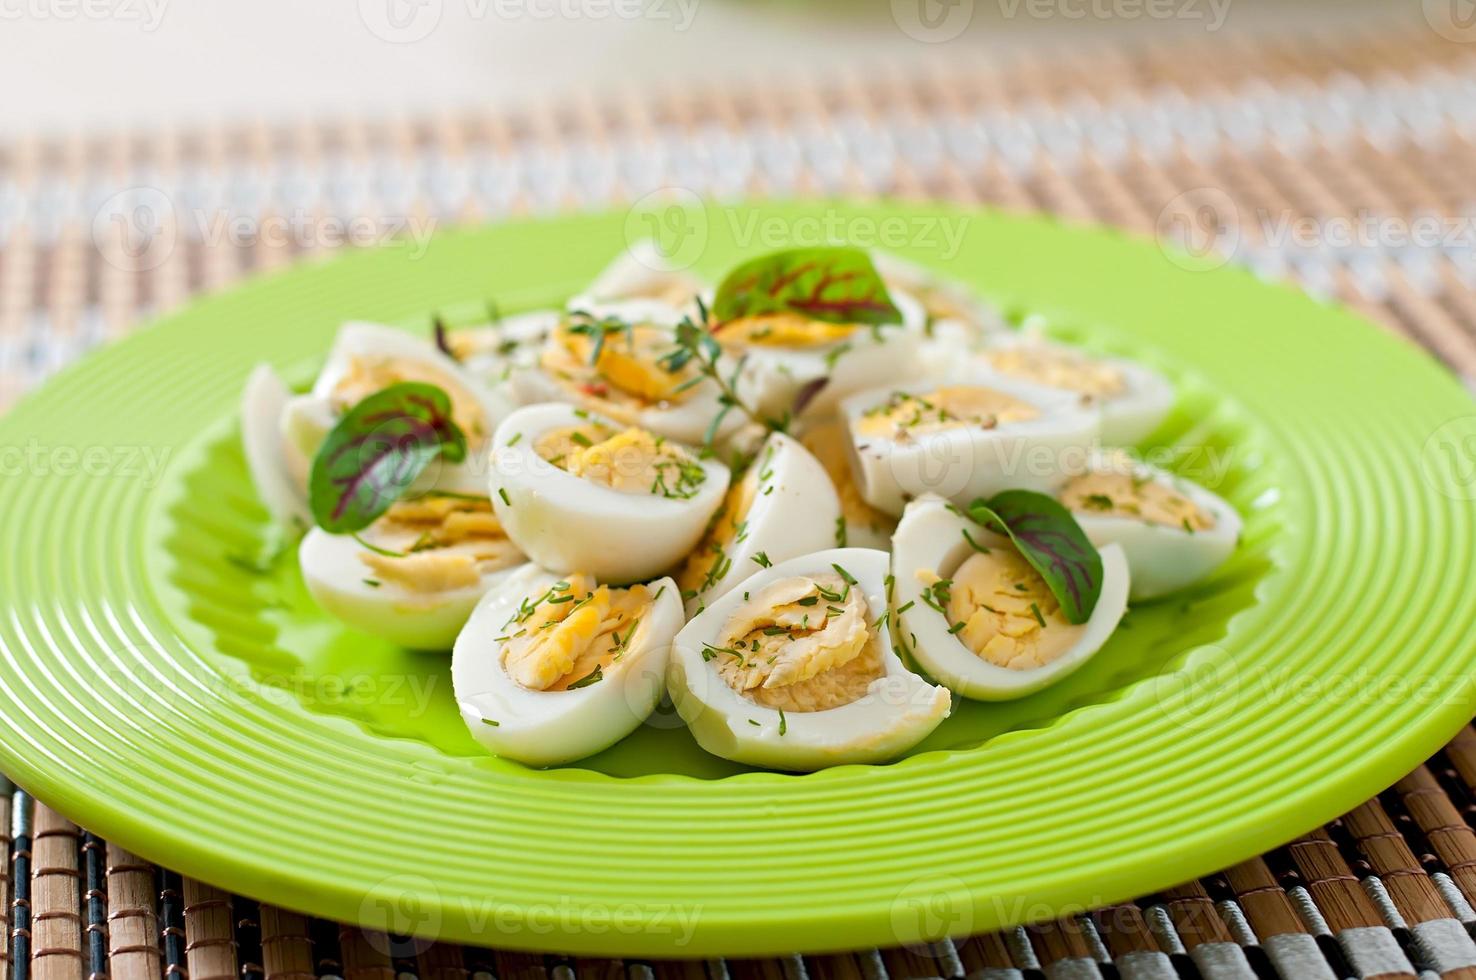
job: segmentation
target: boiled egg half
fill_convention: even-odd
[[[876,388],[851,397],[842,404],[842,415],[851,440],[853,467],[860,496],[874,508],[899,515],[908,500],[932,492],[962,504],[1011,488],[1050,492],[1072,465],[1080,466],[1100,431],[1100,414],[1073,394],[1004,378]]]
[[[627,736],[649,716],[665,691],[665,675],[672,640],[684,621],[675,583],[668,579],[620,588],[603,584],[584,572],[562,576],[531,566],[510,576],[485,596],[456,640],[452,662],[453,685],[461,715],[475,738],[494,753],[534,766],[560,765],[595,753]]]
[[[979,356],[992,373],[1077,393],[1085,403],[1098,406],[1102,417],[1101,439],[1106,445],[1132,446],[1156,430],[1172,407],[1176,396],[1172,384],[1157,372],[1127,359],[1093,355],[1080,349],[1030,336],[1012,336],[990,340]]]
[[[1120,546],[1102,547],[1103,583],[1099,599],[1086,623],[1071,624],[1042,577],[1006,537],[990,534],[941,497],[929,496],[910,502],[897,529],[892,557],[893,606],[902,645],[929,675],[965,697],[983,700],[1010,700],[1037,691],[1083,665],[1108,641],[1126,611],[1130,585],[1128,563]]]
[[[487,498],[432,492],[393,504],[384,515],[358,535],[335,535],[314,527],[303,540],[298,553],[305,584],[321,608],[347,624],[400,645],[420,649],[449,649],[477,602],[509,570],[526,562],[524,556],[504,533]]]
[[[1155,598],[1196,583],[1216,570],[1235,550],[1242,528],[1242,517],[1229,503],[1205,488],[1159,468],[1132,459],[1123,452],[1094,453],[1089,468],[1066,483],[1058,495],[1090,539],[1099,546],[1120,545],[1132,570],[1132,599],[1139,600]]]
[[[670,697],[700,745],[710,753],[745,764],[804,772],[838,764],[882,762],[896,757],[930,733],[950,713],[950,695],[906,669],[893,650],[886,605],[887,554],[878,550],[848,548],[822,551],[773,565],[716,600],[684,627],[674,642],[669,678]]]
[[[512,541],[537,564],[559,575],[582,571],[604,582],[619,583],[645,580],[679,564],[696,545],[725,497],[731,475],[727,467],[659,434],[565,404],[543,404],[521,408],[507,417],[494,433],[490,497],[499,521]]]
[[[688,557],[677,577],[690,616],[759,571],[793,557],[832,547],[841,528],[840,502],[823,466],[800,443],[785,434],[771,433],[743,475],[732,483],[723,504],[697,548]]]

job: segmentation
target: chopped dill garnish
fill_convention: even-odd
[[[511,506],[511,502],[505,488],[499,488],[498,491],[499,496],[505,505]]]
[[[1042,629],[1046,628],[1047,624],[1036,602],[1032,602],[1029,606],[1034,617],[1037,621]]]
[[[772,567],[772,563],[765,551],[761,551],[751,557],[751,560],[761,567],[766,569]]]

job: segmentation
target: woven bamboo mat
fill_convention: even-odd
[[[1429,34],[1233,40],[1027,59],[990,69],[941,66],[924,75],[869,69],[864,78],[785,81],[559,105],[524,114],[257,126],[0,145],[0,408],[72,358],[205,290],[328,250],[333,229],[347,226],[352,239],[528,213],[615,206],[667,186],[721,198],[828,195],[936,198],[1046,211],[1223,252],[1270,278],[1286,278],[1421,342],[1469,381],[1476,370],[1476,50]],[[422,944],[271,908],[154,866],[87,833],[0,781],[0,827],[10,827],[8,874],[0,875],[0,905],[9,911],[8,943],[0,943],[0,979],[310,977],[508,980],[882,980],[930,977],[1011,978],[1476,977],[1476,732],[1468,728],[1440,754],[1382,795],[1321,830],[1218,875],[1087,916],[927,947],[757,961],[613,962]]]

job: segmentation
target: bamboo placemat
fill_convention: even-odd
[[[616,206],[665,187],[721,198],[828,195],[933,198],[1045,211],[1224,253],[1270,278],[1289,278],[1423,344],[1470,382],[1476,364],[1476,49],[1429,33],[1264,40],[1233,39],[1033,57],[986,69],[942,65],[920,75],[873,67],[853,78],[791,79],[564,104],[516,115],[466,114],[372,122],[353,120],[0,144],[0,408],[81,353],[208,289],[330,249],[338,228],[354,241],[512,215]],[[598,961],[416,942],[258,904],[150,864],[84,831],[0,780],[0,828],[10,828],[0,901],[11,917],[0,951],[0,979],[226,977],[464,980],[908,980],[921,977],[1028,978],[1462,977],[1476,979],[1476,730],[1466,729],[1441,753],[1379,797],[1317,832],[1220,874],[1133,902],[1046,924],[924,947],[754,961]]]

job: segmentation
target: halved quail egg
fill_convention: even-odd
[[[930,676],[964,696],[984,700],[1010,700],[1037,691],[1081,666],[1107,642],[1125,613],[1130,585],[1128,563],[1121,548],[1111,544],[1102,548],[1103,582],[1098,602],[1085,624],[1070,624],[1044,580],[1007,538],[990,534],[941,497],[929,496],[910,502],[897,529],[892,557],[893,599],[899,637],[907,651]]]
[[[840,503],[823,467],[801,444],[785,434],[772,433],[740,479],[734,480],[723,504],[697,548],[687,558],[676,578],[690,616],[762,569],[795,556],[821,550],[834,545],[841,516]]]
[[[836,416],[807,424],[800,434],[800,441],[823,466],[839,498],[843,521],[835,544],[843,546],[889,550],[892,533],[896,525],[896,518],[874,508],[863,499],[857,487],[850,461],[852,451],[849,433],[842,420]]]
[[[1118,452],[1093,453],[1088,469],[1065,484],[1057,495],[1095,545],[1120,545],[1132,570],[1132,599],[1152,599],[1196,583],[1216,570],[1235,550],[1242,528],[1242,518],[1230,504],[1204,487]]]
[[[842,764],[880,762],[897,757],[929,734],[950,713],[950,695],[907,670],[892,648],[886,600],[887,554],[869,549],[832,549],[788,560],[758,573],[708,606],[680,631],[673,646],[669,685],[674,704],[705,751],[750,765],[804,771]]]
[[[250,477],[259,497],[275,521],[285,525],[306,528],[312,523],[306,495],[306,472],[294,473],[290,465],[288,446],[282,432],[283,413],[293,394],[271,365],[262,364],[256,367],[248,377],[242,396],[240,412],[243,450]]]
[[[493,439],[491,490],[493,506],[509,537],[536,563],[558,574],[584,571],[604,582],[621,583],[647,579],[677,565],[694,548],[723,499],[731,477],[727,467],[659,434],[564,404],[543,404],[518,409],[500,424]]]
[[[525,562],[523,555],[505,535],[487,499],[433,492],[398,502],[359,535],[334,535],[316,527],[305,536],[298,553],[305,585],[321,608],[345,623],[398,644],[419,649],[448,649],[479,599],[510,569]]]
[[[452,662],[453,686],[463,720],[481,743],[497,755],[537,766],[559,765],[596,753],[625,737],[649,716],[663,695],[671,643],[684,621],[675,583],[668,579],[621,588],[605,585],[586,572],[561,576],[532,566],[511,575],[485,596],[456,640]]]
[[[877,388],[848,398],[841,407],[853,447],[852,461],[860,495],[874,508],[899,515],[907,501],[927,493],[936,493],[961,504],[1008,489],[1051,490],[1075,464],[1079,468],[1099,433],[1100,417],[1095,408],[1083,406],[1076,395],[1005,378]]]

